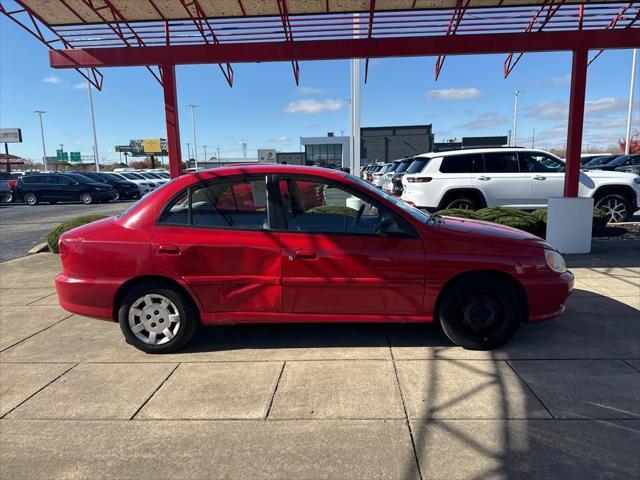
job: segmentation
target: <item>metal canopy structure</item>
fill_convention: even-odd
[[[565,196],[577,196],[586,80],[589,50],[596,51],[594,58],[604,49],[640,47],[640,2],[541,0],[14,0],[15,9],[0,3],[0,12],[27,30],[50,48],[50,63],[53,68],[75,68],[100,90],[103,76],[98,69],[119,66],[143,66],[149,69],[163,86],[164,93],[171,175],[180,175],[181,169],[175,66],[183,64],[218,64],[228,84],[233,85],[233,62],[291,61],[296,84],[301,76],[299,61],[358,58],[365,58],[365,83],[367,78],[368,59],[376,57],[436,56],[435,77],[440,75],[447,55],[506,53],[504,72],[506,78],[525,52],[573,51]]]

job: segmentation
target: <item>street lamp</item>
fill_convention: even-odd
[[[38,110],[33,112],[39,116],[42,143],[43,155],[43,165],[44,171],[47,171],[47,161],[46,154],[45,141],[43,125],[42,115],[46,113],[46,111],[40,111]]]
[[[94,148],[94,153],[95,167],[97,172],[101,171],[100,170],[99,159],[98,145],[97,140],[95,120],[93,104],[92,89],[92,84],[87,80],[88,91],[90,111],[91,118],[92,124],[92,128]]]
[[[187,161],[190,161],[191,157],[191,153],[190,146],[191,145],[188,141],[186,144],[187,145],[188,155]]]
[[[207,145],[203,145],[204,153],[204,161],[207,162]]]
[[[191,109],[191,114],[193,134],[193,144],[194,148],[193,153],[194,151],[195,168],[197,172],[198,169],[198,163],[197,144],[196,137],[195,114],[195,109],[199,106],[191,104],[187,106]]]
[[[513,92],[514,96],[514,112],[513,121],[512,142],[512,146],[517,146],[517,121],[518,101],[519,95],[525,92],[518,90],[517,90]]]
[[[634,49],[632,59],[631,82],[630,88],[627,121],[626,134],[625,153],[627,156],[630,152],[631,128],[632,116],[635,82],[636,71],[637,57],[637,49]]]

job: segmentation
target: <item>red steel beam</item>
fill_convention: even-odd
[[[277,0],[279,10],[286,40],[290,42],[294,41],[290,20],[288,13],[288,9],[285,0]],[[291,62],[295,80],[295,84],[299,86],[299,63],[295,60]]]
[[[609,24],[606,28],[609,29],[614,29],[619,21],[626,19],[625,15],[628,9],[634,5],[631,3],[626,7],[622,8],[612,19]],[[601,49],[587,62],[589,67],[605,50]],[[640,14],[640,11],[636,14],[636,18],[632,20],[626,28],[630,28],[635,22]]]
[[[375,10],[375,0],[370,0],[369,20],[368,23],[368,31],[367,38],[372,38],[373,29],[373,25]],[[366,84],[368,79],[368,75],[369,57],[367,57],[365,61],[365,72],[364,83]]]
[[[167,133],[167,142],[168,148],[170,177],[174,178],[182,174],[182,165],[180,141],[178,107],[176,81],[175,65],[171,64],[163,64],[161,67],[163,78],[163,86],[165,109],[165,114]]]
[[[567,148],[566,167],[564,183],[564,197],[578,197],[580,169],[580,160],[582,145],[583,126],[585,102],[586,83],[588,60],[588,50],[584,48],[573,50],[569,111],[569,117],[567,137]]]
[[[564,3],[564,0],[559,0],[558,3],[554,3],[554,0],[545,0],[542,6],[538,10],[527,26],[524,32],[528,33],[534,31],[534,28],[539,17],[541,16],[545,9],[548,9],[545,15],[537,29],[538,32],[543,30],[544,28]],[[519,52],[514,62],[513,59],[514,53],[510,52],[504,62],[504,70],[503,74],[505,79],[508,77],[512,70],[513,70],[524,54],[524,52]]]
[[[206,44],[211,46],[211,43],[204,29],[203,25],[206,25],[207,28],[215,45],[219,45],[220,43],[213,29],[207,20],[206,15],[198,0],[180,0],[181,3]],[[229,85],[231,88],[233,85],[233,68],[227,61],[226,66],[226,71],[221,62],[218,65]],[[196,14],[195,17],[190,8],[194,8]]]
[[[464,55],[509,53],[509,51],[544,52],[583,49],[623,49],[640,47],[640,37],[634,29],[613,29],[608,30],[558,31],[545,31],[534,33],[478,34],[443,36],[366,38],[355,39],[284,42],[263,42],[229,43],[214,45],[190,45],[158,46],[127,48],[93,48],[49,51],[50,63],[53,68],[117,67],[170,64],[243,63],[289,61],[295,60],[304,61],[361,58],[405,57],[412,56]]]
[[[470,3],[470,0],[457,0],[457,3],[448,26],[446,35],[454,35],[457,31],[465,13]],[[446,55],[439,55],[436,61],[435,68],[435,80],[437,81],[443,67]]]

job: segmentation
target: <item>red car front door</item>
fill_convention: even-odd
[[[422,241],[408,222],[389,209],[371,201],[366,195],[349,190],[321,179],[291,177],[278,179],[278,189],[281,195],[285,226],[280,232],[282,255],[283,312],[312,314],[421,315],[424,291],[425,257]]]
[[[183,280],[191,289],[206,312],[282,312],[281,259],[278,235],[268,230],[268,212],[266,200],[266,182],[263,176],[259,178],[248,177],[217,180],[208,184],[196,186],[191,189],[191,211],[188,194],[176,199],[164,213],[152,236],[152,254],[157,265],[162,269],[168,269]]]

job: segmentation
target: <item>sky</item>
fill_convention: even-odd
[[[362,127],[396,125],[432,124],[437,142],[465,136],[505,135],[512,126],[515,90],[520,90],[517,135],[518,145],[531,146],[534,129],[536,148],[565,147],[571,59],[569,52],[525,54],[507,79],[502,76],[505,55],[465,56],[448,56],[438,81],[434,79],[434,57],[371,59],[367,83],[361,88],[361,123]],[[349,61],[300,62],[300,87],[296,86],[290,63],[234,64],[234,87],[230,89],[217,65],[177,66],[177,76],[183,156],[187,157],[187,142],[192,143],[192,128],[189,104],[196,104],[197,141],[202,159],[204,144],[210,157],[219,147],[221,157],[242,157],[242,139],[248,142],[248,157],[255,157],[257,148],[275,148],[281,151],[299,151],[301,137],[348,133],[349,117]],[[91,155],[93,146],[86,81],[73,70],[56,70],[49,67],[47,48],[15,24],[0,15],[0,128],[22,128],[23,144],[10,144],[10,152],[31,159],[42,158],[39,122],[34,110],[43,110],[47,155],[54,155],[57,148]],[[115,162],[119,157],[114,148],[136,138],[166,138],[162,88],[147,70],[141,67],[103,69],[104,83],[102,92],[94,91],[94,105],[100,158]],[[605,51],[589,68],[583,149],[607,147],[625,135],[632,51],[628,50]],[[640,80],[637,76],[633,128],[640,128]]]

